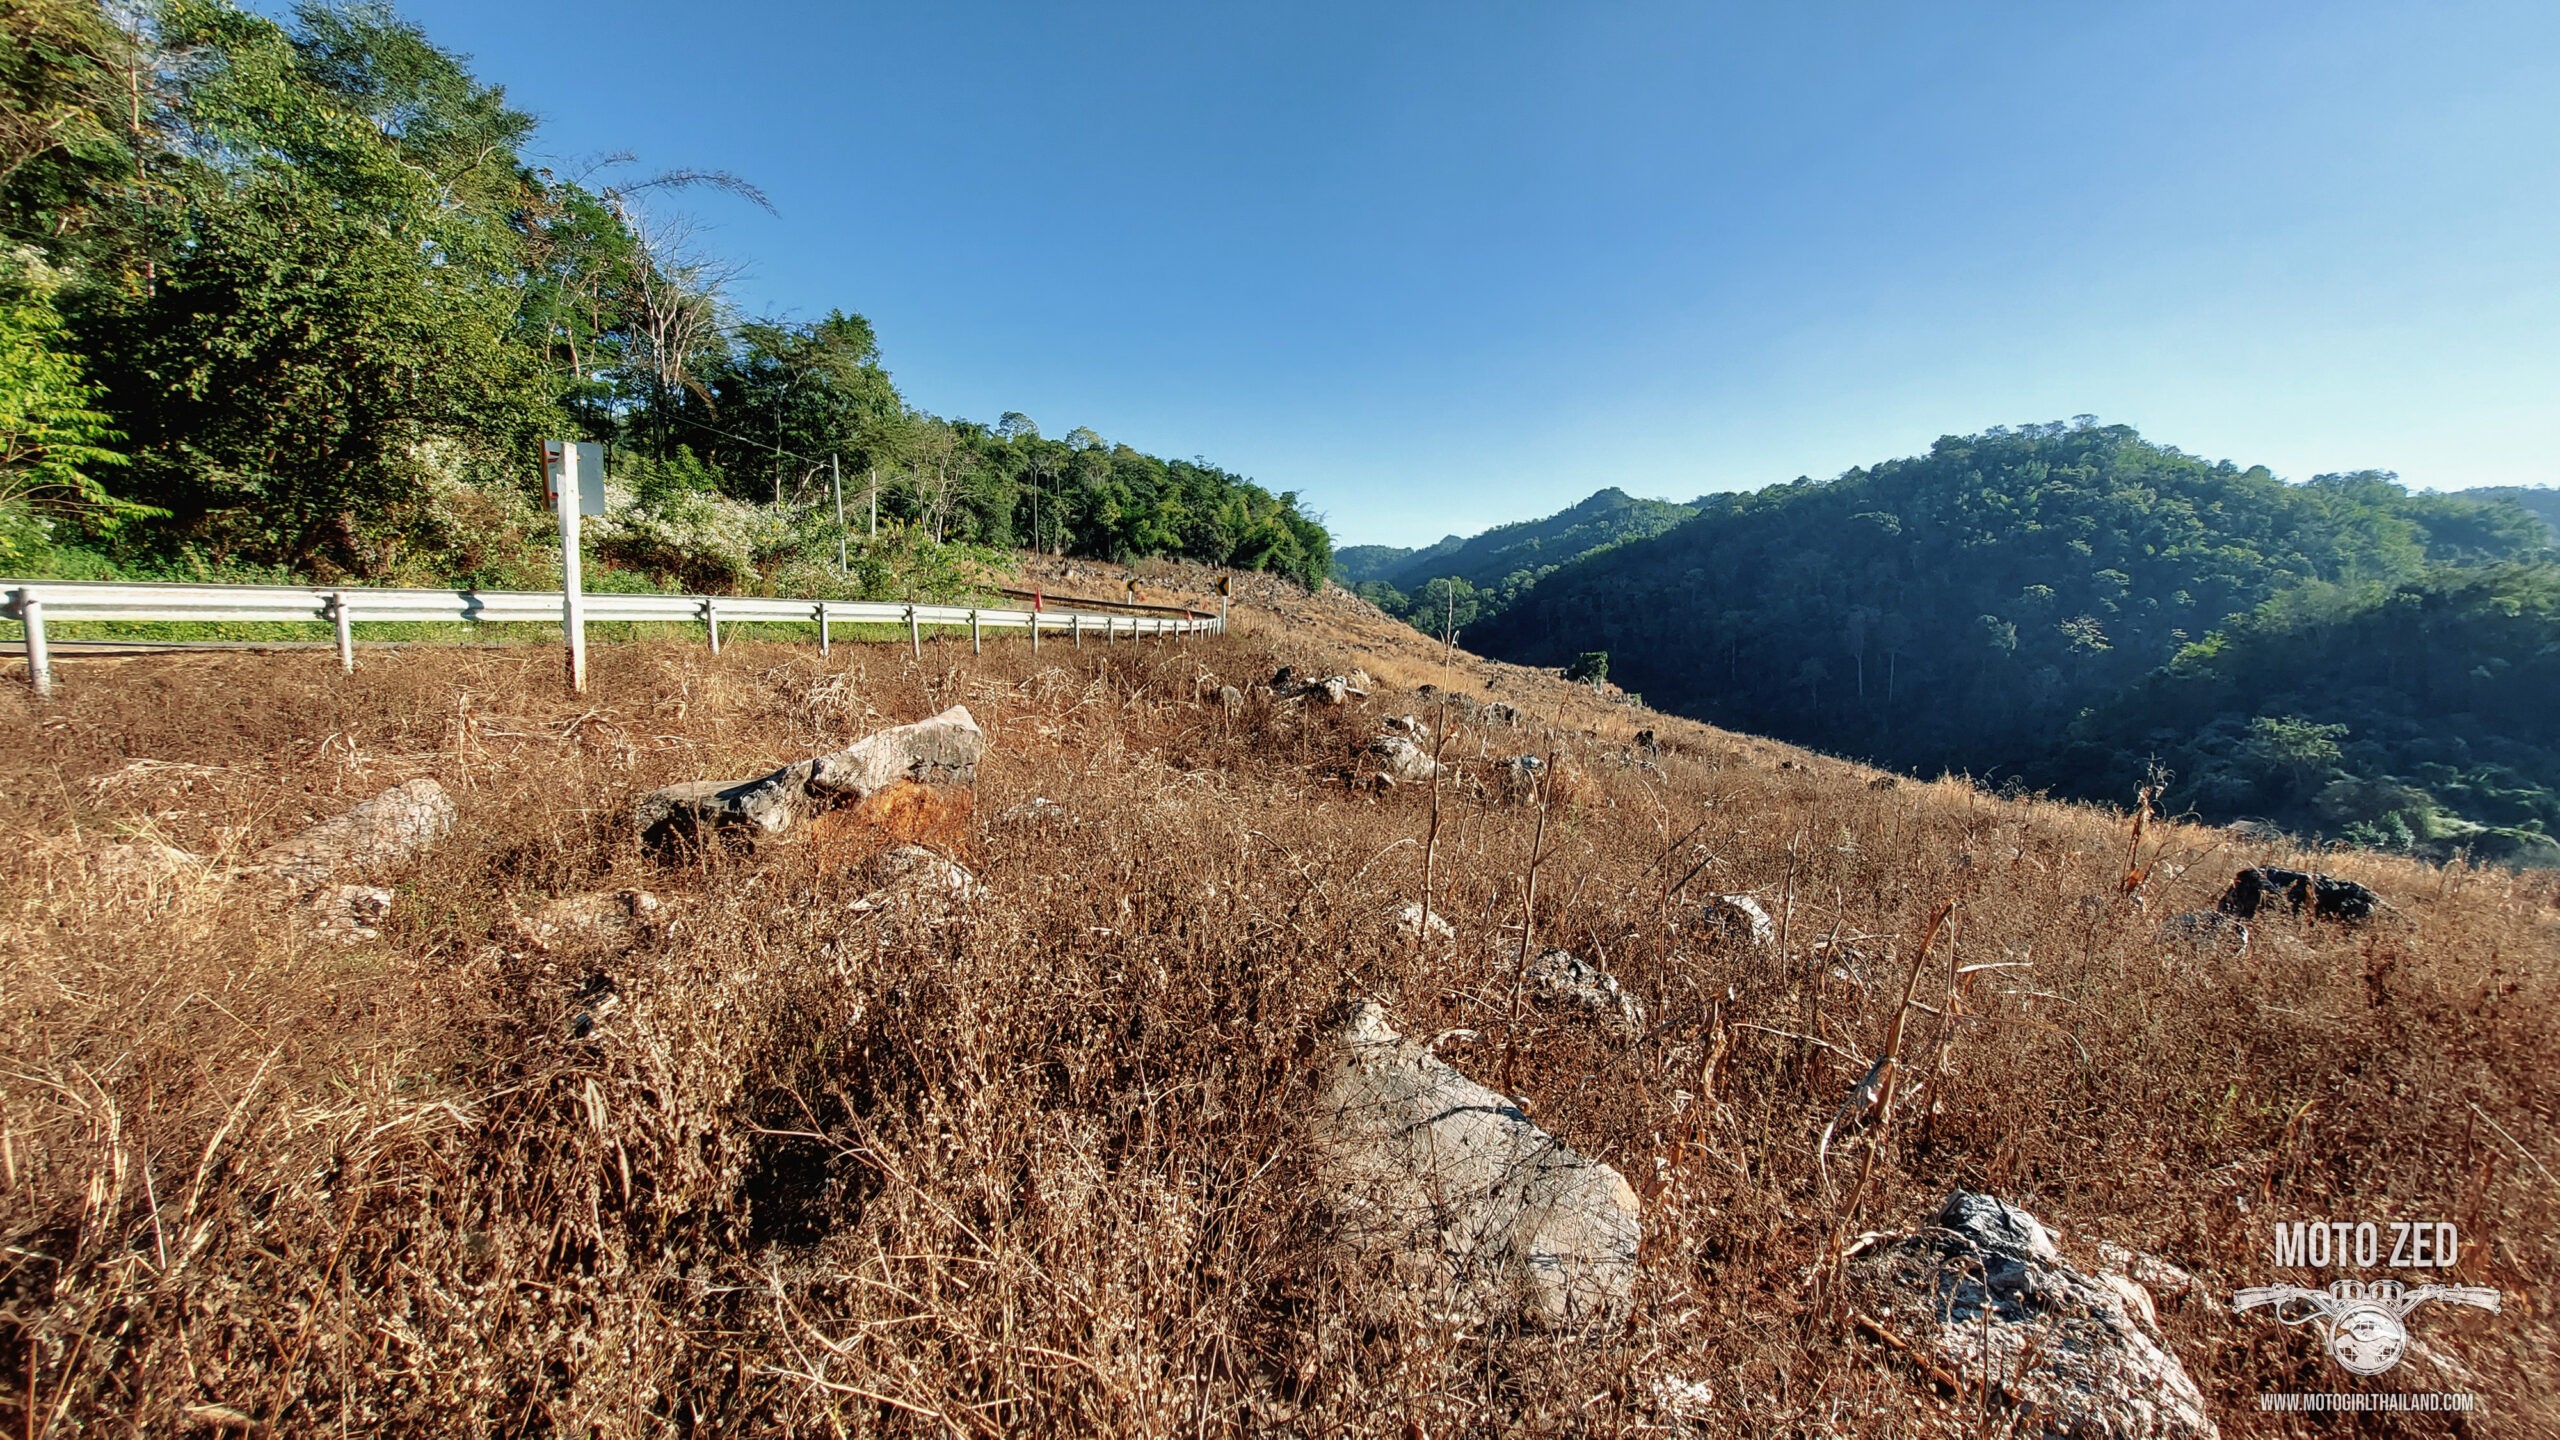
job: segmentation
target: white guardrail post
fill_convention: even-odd
[[[352,674],[356,668],[351,613],[344,592],[334,592],[328,597],[327,608],[333,622],[339,657],[343,673]]]
[[[921,657],[920,627],[915,607],[909,606],[906,610],[905,618],[910,631],[911,647],[915,659],[920,662]]]
[[[10,610],[23,624],[25,653],[32,691],[39,698],[49,697],[52,691],[50,657],[44,622],[42,601],[32,586],[14,590]]]
[[[816,605],[820,650],[822,658],[830,654],[830,617],[828,604],[820,602]]]

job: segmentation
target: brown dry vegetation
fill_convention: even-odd
[[[1434,904],[1459,934],[1416,949],[1386,913],[1419,893],[1431,796],[1354,783],[1380,714],[1438,712],[1398,684],[1484,687],[1484,666],[1381,631],[1280,629],[1242,614],[1235,637],[1186,644],[902,649],[607,647],[590,697],[566,697],[549,651],[399,651],[343,679],[317,657],[174,657],[69,664],[56,702],[0,697],[0,819],[15,857],[0,896],[0,1411],[11,1434],[156,1433],[224,1424],[282,1434],[1664,1434],[1663,1377],[1705,1382],[1712,1434],[1973,1434],[1978,1395],[1948,1395],[1828,1302],[1826,1256],[1841,1236],[1914,1223],[1955,1185],[1990,1189],[2039,1213],[2077,1258],[2112,1240],[2195,1269],[2215,1293],[2163,1308],[2167,1335],[2232,1434],[2299,1433],[2253,1413],[2257,1391],[2345,1389],[2309,1335],[2223,1308],[2232,1288],[2269,1281],[2270,1219],[2451,1217],[2468,1241],[2460,1278],[2505,1292],[2506,1314],[2429,1310],[2403,1388],[2476,1389],[2495,1432],[2550,1432],[2560,1113],[2545,1082],[2560,1054],[2560,896],[2551,877],[2323,856],[2392,899],[2397,916],[2359,930],[2269,923],[2245,962],[2163,948],[2158,918],[2206,904],[2251,851],[2219,831],[2154,826],[2139,905],[2119,895],[2129,844],[2122,815],[1993,797],[1952,781],[1872,789],[1858,767],[1590,701],[1524,671],[1491,694],[1566,723],[1530,731],[1455,725],[1445,753],[1464,768],[1532,749],[1562,751],[1580,782],[1549,817],[1535,934],[1606,964],[1648,1007],[1641,1036],[1511,1003],[1535,813],[1455,785],[1442,795]],[[1620,1168],[1645,1199],[1643,1274],[1633,1321],[1599,1339],[1365,1324],[1327,1247],[1298,1123],[1327,1016],[1363,993],[1575,1146]],[[666,781],[749,773],[962,702],[993,741],[959,850],[992,892],[942,921],[850,908],[866,888],[842,837],[661,865],[628,832],[631,799]],[[379,943],[321,940],[254,878],[109,882],[91,848],[128,832],[228,858],[420,774],[449,788],[461,827],[407,876]],[[1873,1132],[1835,1140],[1827,1187],[1815,1142],[1884,1039],[1928,914],[1953,902],[1904,1052],[1933,1090],[1885,1135],[1856,1214],[1847,1201]],[[531,946],[513,923],[552,896],[644,886],[668,903],[627,953]],[[1775,956],[1678,926],[1681,894],[1751,891],[1783,922]],[[1281,663],[1378,675],[1367,706],[1298,711],[1256,684]],[[1649,771],[1615,740],[1651,723],[1676,747]],[[1941,964],[2012,963],[1966,976],[1949,1030]]]

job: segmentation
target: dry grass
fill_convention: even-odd
[[[0,1414],[10,1433],[174,1433],[191,1424],[294,1434],[1664,1434],[1658,1380],[1705,1381],[1715,1434],[1971,1434],[1973,1408],[1815,1298],[1869,1131],[1835,1139],[1827,1186],[1815,1145],[1892,1026],[1926,917],[1954,903],[1918,995],[1943,1013],[1939,966],[2014,962],[1964,978],[1957,1026],[1915,1010],[1902,1058],[1931,1091],[1876,1147],[1860,1226],[1907,1225],[1958,1184],[1992,1189],[2039,1212],[2083,1259],[2103,1239],[2173,1259],[2218,1293],[2164,1309],[2167,1333],[2231,1433],[2293,1433],[2250,1412],[2257,1391],[2342,1388],[2306,1337],[2215,1302],[2268,1274],[2271,1218],[2449,1216],[2469,1241],[2461,1278],[2505,1291],[2508,1313],[2428,1311],[2418,1333],[2469,1381],[2422,1373],[2413,1388],[2477,1389],[2500,1431],[2549,1430],[2558,1159],[2560,899],[2552,878],[2325,856],[2393,899],[2399,916],[2360,931],[2267,924],[2246,962],[2163,949],[2158,917],[2209,903],[2244,856],[2219,832],[2153,826],[2143,910],[2121,897],[2125,819],[1930,783],[1873,790],[1858,767],[1580,699],[1355,629],[1341,642],[1264,630],[1210,643],[903,651],[643,646],[599,652],[595,694],[572,702],[548,652],[400,652],[345,680],[301,656],[74,663],[53,706],[0,698],[0,820],[19,859],[0,886]],[[1296,1124],[1325,1017],[1362,993],[1481,1078],[1508,1063],[1535,1119],[1622,1170],[1645,1197],[1644,1276],[1634,1321],[1600,1341],[1364,1324],[1326,1247]],[[837,838],[661,867],[627,833],[633,795],[674,779],[742,775],[962,701],[992,733],[975,812],[954,842],[993,893],[944,920],[865,911]],[[1605,963],[1648,1007],[1642,1036],[1508,1003],[1535,814],[1458,785],[1442,797],[1433,904],[1459,938],[1413,947],[1387,913],[1418,893],[1429,796],[1353,784],[1378,714],[1434,711],[1401,685],[1428,683],[1538,709],[1546,727],[1459,729],[1444,749],[1462,769],[1552,746],[1580,773],[1577,801],[1549,817],[1535,933]],[[106,882],[88,851],[123,832],[229,857],[418,774],[455,794],[461,829],[408,876],[380,943],[318,940],[252,878]],[[665,897],[663,917],[627,952],[532,947],[513,922],[551,897],[631,886]],[[1774,956],[1706,936],[1665,891],[1754,893],[1783,925]],[[1365,709],[1296,711],[1254,685],[1281,663],[1319,672],[1362,663],[1383,686]],[[1612,742],[1630,717],[1673,741],[1655,770]]]

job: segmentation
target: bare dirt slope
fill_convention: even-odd
[[[69,662],[54,703],[0,695],[0,1165],[0,1420],[12,1433],[807,1434],[1983,1434],[2022,1424],[2004,1383],[1950,1370],[1835,1282],[1857,1235],[1915,1227],[1956,1187],[2030,1208],[2080,1263],[2117,1244],[2193,1271],[2198,1290],[2159,1296],[2159,1329],[2228,1434],[2328,1434],[2331,1419],[2258,1414],[2261,1391],[2445,1390],[2481,1396],[2488,1433],[2551,1433],[2560,1112],[2546,1082],[2560,1053],[2560,893],[2551,877],[2289,853],[2227,834],[1905,780],[1609,703],[1540,674],[1453,657],[1352,601],[1264,592],[1247,576],[1232,636],[1196,643],[886,647],[605,647],[591,696],[564,695],[549,651],[398,651],[343,679],[319,656],[212,656]],[[1643,1240],[1633,1316],[1592,1337],[1375,1315],[1320,1203],[1304,1121],[1327,1029],[1362,997],[1637,1189]],[[824,826],[764,847],[654,856],[631,833],[633,801],[657,784],[753,773],[964,703],[990,735],[972,812],[938,838],[985,889],[924,910],[870,904],[888,837]],[[2226,1306],[2235,1288],[2269,1282],[2275,1219],[2456,1222],[2462,1283],[2498,1288],[2503,1313],[2438,1307],[2411,1319],[2424,1352],[2372,1383],[2332,1367],[2313,1334]],[[244,863],[308,821],[422,776],[453,798],[454,833],[390,876],[387,914],[332,929]],[[2359,928],[2266,918],[2245,957],[2161,939],[2163,918],[2207,905],[2243,863],[2304,861],[2369,882],[2393,909]],[[1606,969],[1642,1004],[1638,1026],[1520,1002],[1523,953],[1553,944]],[[1433,726],[1448,783],[1379,789],[1369,741],[1405,713]],[[1887,1125],[1835,1120],[1901,1013],[1902,1088]],[[1698,923],[1707,894],[1753,896],[1778,932],[1763,946]],[[1279,666],[1315,677],[1366,669],[1370,694],[1336,707],[1274,694]],[[1428,873],[1454,935],[1414,940],[1392,918]],[[1506,794],[1506,760],[1552,756],[1554,784]],[[1164,569],[1142,584],[1203,595],[1206,575]],[[1950,905],[1923,974],[1912,977],[1930,916]]]

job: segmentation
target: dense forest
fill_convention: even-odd
[[[1461,630],[1510,606],[1539,581],[1569,562],[1625,541],[1662,533],[1698,513],[1695,506],[1633,497],[1612,486],[1553,516],[1496,527],[1473,537],[1450,536],[1431,546],[1413,550],[1377,545],[1346,547],[1335,554],[1334,579],[1388,612],[1436,635],[1452,623]]]
[[[1596,649],[1611,655],[1611,677],[1661,706],[1731,726],[1921,771],[1951,768],[2125,802],[2158,764],[2172,773],[2168,800],[2217,818],[2264,817],[2307,830],[2428,849],[2533,854],[2560,821],[2560,756],[2548,745],[2549,716],[2560,711],[2549,533],[2513,503],[2409,492],[2388,475],[2363,471],[2288,485],[2263,469],[2207,462],[2088,419],[1941,439],[1927,455],[1702,502],[1694,520],[1568,563],[1470,632],[1472,645],[1502,657],[1560,666]]]
[[[2077,719],[2066,743],[2037,765],[2045,778],[2079,791],[2128,794],[2145,779],[2135,759],[2163,763],[2174,777],[2167,800],[2213,813],[2265,815],[2287,825],[2381,848],[2443,853],[2458,846],[2484,858],[2560,868],[2560,674],[2560,565],[2534,564],[2440,570],[2405,583],[2309,587],[2287,592]]]
[[[302,4],[283,25],[222,0],[0,0],[0,570],[15,573],[334,577],[536,585],[549,577],[536,447],[555,434],[606,441],[615,509],[591,536],[605,579],[716,589],[947,589],[970,546],[1019,546],[1119,560],[1161,554],[1278,571],[1317,586],[1330,571],[1330,536],[1297,502],[1205,462],[1163,460],[1080,429],[1053,438],[1019,413],[986,425],[928,415],[899,395],[866,320],[840,311],[812,320],[741,317],[723,293],[736,267],[699,246],[678,206],[690,191],[766,201],[746,179],[705,170],[644,171],[616,156],[562,174],[534,163],[535,122],[420,31],[380,6]]]
[[[2456,497],[2491,502],[2502,501],[2514,503],[2536,516],[2550,531],[2555,544],[2560,544],[2560,490],[2547,486],[2533,487],[2506,486],[2502,487],[2484,487],[2455,492]]]

